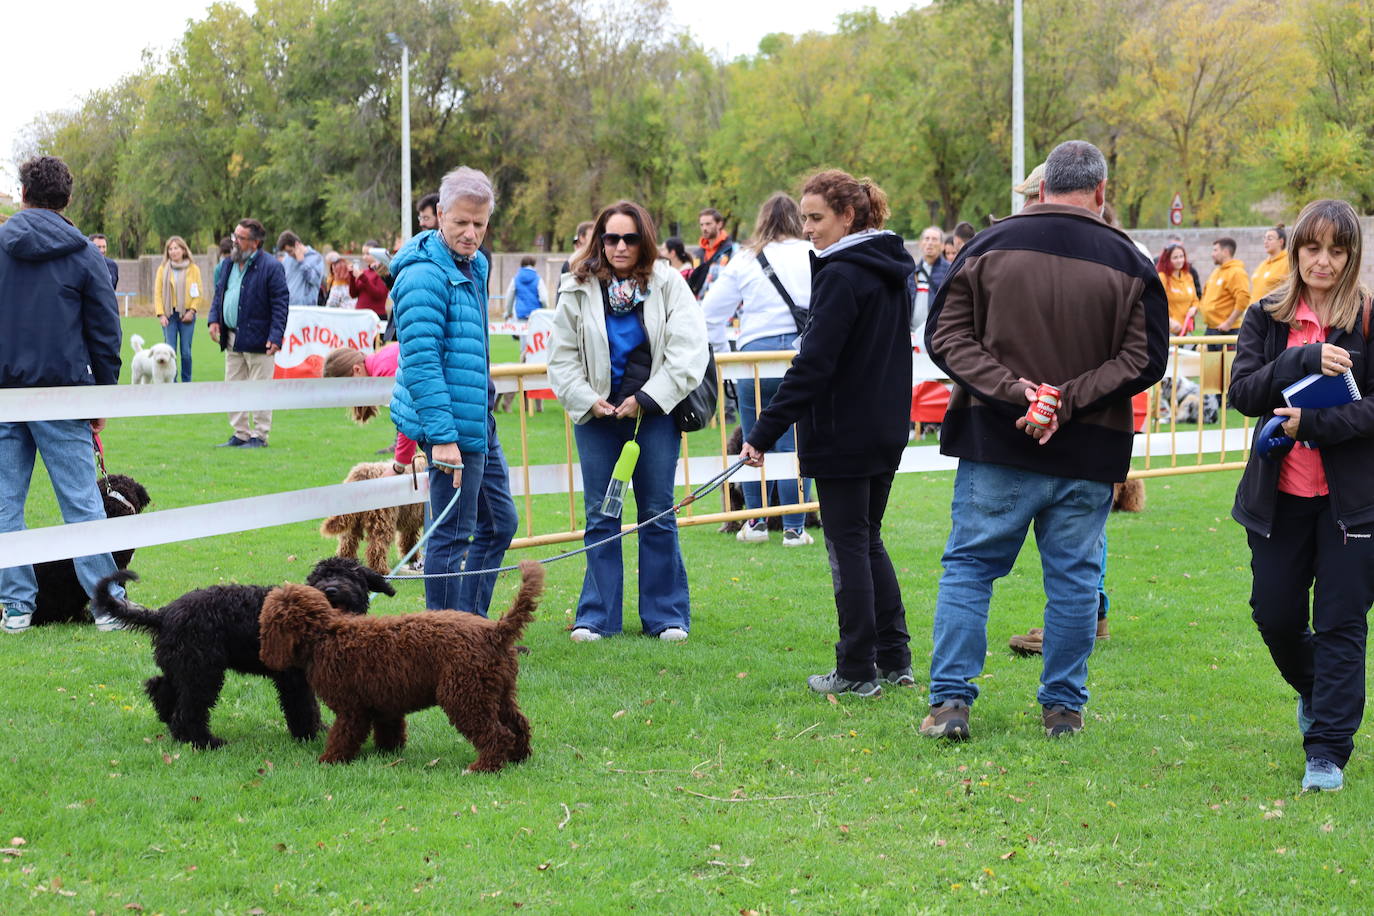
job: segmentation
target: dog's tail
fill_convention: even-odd
[[[135,355],[145,349],[146,349],[144,340],[139,334],[132,334],[130,337],[130,345]]]
[[[545,575],[543,566],[535,561],[526,560],[519,563],[523,582],[511,607],[497,622],[497,628],[501,635],[503,646],[510,647],[521,637],[525,628],[534,619],[534,613],[543,590]]]
[[[115,599],[109,594],[109,585],[116,583],[122,585],[131,581],[137,581],[139,577],[130,570],[120,570],[102,579],[97,583],[92,601],[93,613],[109,615],[134,627],[151,632],[160,630],[162,622],[160,613],[129,602]]]
[[[322,536],[329,537],[337,537],[343,535],[349,528],[348,517],[344,515],[336,515],[325,518],[322,523],[320,530]]]

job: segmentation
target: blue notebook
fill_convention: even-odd
[[[1330,376],[1322,374],[1312,374],[1284,388],[1282,393],[1287,404],[1291,407],[1307,409],[1315,409],[1342,405],[1363,399],[1351,371],[1347,370],[1341,375]]]

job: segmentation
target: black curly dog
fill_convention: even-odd
[[[274,586],[220,585],[191,591],[156,611],[110,597],[109,585],[138,579],[132,571],[121,571],[100,581],[95,602],[96,609],[153,634],[154,660],[164,673],[145,681],[145,689],[157,713],[175,739],[202,749],[222,747],[224,740],[213,735],[209,727],[210,713],[220,694],[227,670],[270,677],[274,682],[290,735],[303,741],[315,737],[321,728],[319,705],[301,669],[271,670],[260,662],[259,616],[265,599]],[[369,591],[395,595],[393,587],[381,576],[352,558],[331,557],[318,561],[305,583],[321,591],[335,608],[345,613],[364,615],[369,608]]]
[[[33,564],[38,590],[32,625],[37,626],[58,623],[92,623],[92,618],[88,610],[89,597],[77,578],[73,560],[66,559]],[[127,475],[113,474],[100,480],[99,485],[107,518],[116,518],[141,513],[150,501],[149,494],[140,483]],[[134,553],[133,548],[111,552],[118,570],[127,568]]]

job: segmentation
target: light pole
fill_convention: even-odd
[[[408,45],[396,32],[390,32],[386,36],[391,43],[399,45],[401,49],[401,127],[402,131],[401,144],[401,235],[403,243],[412,237],[412,209],[411,156],[408,72],[409,68]]]
[[[1025,178],[1024,157],[1024,109],[1023,12],[1022,0],[1014,0],[1013,47],[1012,127],[1012,188],[1019,186]],[[1024,196],[1013,191],[1011,197],[1011,209],[1013,214],[1020,212],[1024,205]]]

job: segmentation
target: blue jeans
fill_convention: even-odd
[[[686,572],[678,542],[676,519],[670,514],[639,531],[638,611],[643,631],[653,637],[670,627],[690,628],[690,600]],[[596,419],[574,427],[583,480],[586,523],[585,545],[597,542],[620,532],[621,519],[605,516],[600,510],[612,470],[624,444],[635,436],[635,420]],[[675,472],[680,449],[680,435],[670,415],[643,418],[638,436],[641,452],[631,480],[639,522],[651,517],[673,505]],[[622,632],[623,580],[622,542],[617,540],[587,553],[587,567],[575,619],[575,627],[585,627],[604,636]]]
[[[475,534],[467,548],[462,564],[464,569],[478,570],[498,567],[503,564],[505,553],[518,529],[518,514],[509,488],[509,471],[497,434],[494,417],[488,415],[488,449],[480,479],[464,474],[464,485],[477,487]],[[477,576],[465,576],[458,579],[457,607],[483,617],[487,616],[498,573]]]
[[[195,326],[194,322],[181,322],[181,313],[173,312],[168,319],[168,324],[163,328],[164,340],[168,345],[178,350],[178,356],[180,364],[180,381],[190,383],[192,375],[192,342]]]
[[[25,530],[24,511],[36,454],[41,454],[65,522],[71,523],[106,519],[103,501],[97,486],[92,434],[89,422],[81,420],[56,420],[0,423],[0,533]],[[0,567],[0,605],[31,613],[36,606],[37,584],[32,566]],[[100,579],[115,573],[116,565],[109,553],[75,558],[74,565],[78,580],[89,596]],[[112,586],[109,593],[120,598],[124,596],[123,587]]]
[[[1055,477],[1007,466],[961,459],[955,479],[952,507],[952,529],[943,558],[944,569],[936,603],[930,685],[931,704],[959,698],[971,703],[979,694],[974,679],[982,673],[987,647],[987,617],[994,581],[1010,572],[1032,523],[1041,557],[1045,595],[1043,665],[1038,701],[1045,706],[1061,705],[1077,711],[1087,702],[1087,660],[1094,646],[1102,566],[1103,535],[1111,501],[1110,483]]]
[[[462,451],[463,468],[461,486],[457,502],[440,525],[434,529],[424,547],[424,570],[426,575],[459,572],[477,529],[477,513],[483,478],[486,455]],[[475,608],[460,605],[465,577],[425,578],[426,608],[430,610],[448,609],[470,611]],[[432,464],[432,445],[423,448],[431,466],[429,471],[430,519],[437,519],[451,501],[454,494],[453,477],[438,470]]]
[[[781,378],[761,378],[758,385],[762,403],[756,404],[754,385],[752,379],[738,379],[737,386],[740,407],[739,418],[744,438],[747,440],[756,422],[760,410],[767,407],[781,383]],[[804,480],[800,500],[796,478],[789,478],[771,482],[769,492],[774,505],[795,504],[809,499],[809,483]],[[785,334],[753,340],[741,347],[740,351],[761,350],[784,350],[793,348],[796,334]],[[746,481],[741,484],[746,508],[757,509],[762,506],[762,486],[756,481]],[[772,448],[772,452],[795,452],[795,427],[789,427]],[[804,514],[792,513],[781,516],[784,529],[802,530],[804,526]]]

